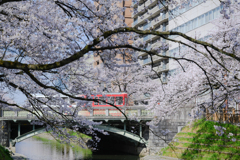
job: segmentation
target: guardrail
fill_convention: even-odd
[[[116,118],[122,119],[125,117],[124,116],[120,111],[115,109],[111,107],[95,107],[97,108],[92,108],[89,110],[85,109],[81,111],[78,112],[79,117],[80,116],[84,116],[90,119],[95,119],[100,117],[103,118],[103,117],[113,119],[118,119]],[[37,117],[31,114],[28,113],[30,112],[22,111],[18,111],[2,110],[2,117],[0,117],[0,120],[35,120],[38,118]],[[122,107],[121,110],[126,116],[131,117],[148,118],[153,117],[153,112],[148,110],[143,109],[146,107],[142,106],[135,107],[131,107],[127,106],[129,107]]]
[[[227,109],[229,110],[223,109],[216,110],[218,111],[213,113],[207,109],[206,108],[206,113],[203,114],[206,119],[209,120],[224,122],[233,123],[240,123],[240,110],[235,110],[234,108],[232,109]]]

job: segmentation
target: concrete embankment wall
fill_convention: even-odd
[[[149,133],[148,146],[149,154],[153,154],[159,152],[162,148],[167,146],[167,143],[171,142],[171,141],[176,134],[181,131],[181,128],[187,124],[189,117],[190,119],[189,113],[191,113],[191,108],[183,108],[174,115],[170,116],[172,117],[167,117],[166,119],[158,121],[155,125],[155,127],[150,127]],[[167,130],[166,129],[170,131],[171,132],[166,135],[163,135],[162,132],[163,130]]]

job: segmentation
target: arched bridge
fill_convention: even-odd
[[[114,133],[125,137],[136,142],[144,144],[147,146],[147,142],[144,138],[132,133],[125,130],[124,130],[109,126],[97,125],[99,126],[94,126],[94,128],[97,128],[105,131]],[[12,146],[16,146],[14,145],[18,142],[20,142],[33,136],[46,132],[45,128],[41,128],[34,130],[21,135],[17,137],[13,140],[12,141]]]
[[[126,115],[130,117],[134,116],[138,116],[138,122],[142,122],[141,124],[135,123],[137,124],[127,124],[125,117],[118,111],[114,110],[110,107],[98,107],[98,110],[93,110],[91,113],[87,111],[83,111],[79,112],[79,116],[84,116],[88,119],[94,121],[101,121],[105,126],[102,125],[101,128],[106,131],[114,133],[118,135],[124,136],[129,139],[133,140],[134,142],[145,143],[146,141],[141,138],[144,128],[142,128],[142,125],[153,118],[153,114],[150,110],[145,110],[145,106],[129,106],[120,108]],[[0,144],[5,146],[9,146],[9,143],[12,139],[14,143],[18,142],[28,136],[30,137],[37,134],[43,130],[37,129],[43,126],[36,126],[30,123],[32,122],[30,121],[37,120],[37,117],[33,115],[28,112],[19,110],[14,111],[7,109],[2,109],[0,112],[0,122],[5,124],[2,129],[4,134],[0,134]],[[134,131],[137,135],[130,132],[130,125],[136,126]],[[121,127],[123,129],[117,129]]]
[[[12,141],[12,146],[16,146],[14,145],[18,142],[20,142],[33,136],[46,132],[46,129],[44,128],[40,128],[35,130],[34,130],[21,135],[17,137],[13,140]]]

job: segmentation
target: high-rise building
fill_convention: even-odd
[[[187,34],[187,35],[200,40],[205,40],[209,39],[209,35],[213,29],[214,25],[212,21],[220,17],[220,9],[221,11],[220,2],[217,0],[208,1],[204,2],[203,0],[188,0],[190,1],[182,6],[177,6],[169,10],[170,15],[169,16],[169,29],[170,31],[174,31],[181,32]],[[176,57],[183,56],[184,52],[184,46],[179,46],[179,44],[170,42],[169,49],[169,55],[172,56]],[[173,65],[173,60],[170,60],[169,64],[169,70],[173,71],[180,66],[178,65]],[[187,41],[182,38],[183,37],[177,36],[171,36],[169,37],[178,40]]]
[[[157,31],[168,31],[169,26],[168,23],[169,14],[168,13],[168,6],[165,5],[167,4],[158,0],[141,0],[133,5],[134,9],[133,16],[132,14],[134,21],[132,27],[136,27],[141,30],[147,30],[149,29]],[[140,59],[140,64],[143,65],[151,65],[158,75],[157,74],[153,76],[154,79],[160,77],[163,83],[165,83],[169,68],[169,59],[167,58],[163,58],[156,56],[152,56],[152,58],[146,53],[142,52],[138,52],[138,55],[141,60]],[[147,50],[160,45],[168,43],[163,39],[158,36],[152,35],[145,35],[147,36],[142,36],[140,40],[141,41],[146,43],[146,48]],[[158,54],[167,55],[168,55],[168,51],[166,50],[164,51],[160,51],[162,52]]]

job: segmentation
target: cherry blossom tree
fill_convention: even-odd
[[[71,127],[75,129],[88,126],[88,132],[93,132],[93,127],[89,127],[97,124],[77,115],[82,105],[95,101],[90,96],[103,91],[94,89],[99,85],[99,79],[106,81],[110,79],[96,77],[95,70],[86,65],[84,56],[98,51],[104,65],[112,69],[119,70],[115,62],[116,55],[131,56],[129,63],[137,62],[136,52],[145,52],[152,56],[171,58],[179,65],[178,73],[170,77],[166,86],[159,82],[154,84],[158,90],[149,90],[151,97],[150,109],[155,109],[158,116],[175,112],[178,107],[204,93],[209,92],[211,96],[204,102],[215,109],[226,99],[232,99],[238,103],[239,87],[239,41],[238,36],[239,32],[238,15],[239,6],[238,2],[221,1],[222,8],[222,16],[211,39],[205,42],[179,32],[162,32],[151,30],[142,30],[126,26],[123,22],[124,17],[121,13],[125,10],[117,5],[122,0],[63,0],[51,1],[47,0],[25,1],[13,0],[1,0],[0,5],[0,30],[1,34],[0,41],[0,65],[1,69],[0,80],[1,89],[13,93],[19,91],[26,96],[27,102],[23,105],[0,99],[1,104],[9,108],[14,107],[28,111],[36,116],[41,123],[66,135],[68,135],[58,128],[64,126],[66,121],[71,122]],[[185,47],[185,54],[180,57],[159,54],[162,50],[166,51],[167,45],[162,43],[156,47],[146,50],[146,44],[137,40],[140,35],[156,35],[170,42],[177,43]],[[148,81],[137,77],[133,77],[136,88],[130,88],[131,92],[143,92],[148,85],[140,87],[137,82]],[[62,94],[79,103],[74,110],[69,110],[70,101],[66,102],[62,99]],[[167,1],[167,5],[176,5],[180,3],[184,5],[185,1]],[[119,83],[110,70],[106,71],[111,80]],[[122,83],[123,91],[126,91],[125,85],[131,83],[131,77],[124,78],[128,83]],[[178,35],[185,40],[173,40],[170,35]],[[33,95],[38,93],[42,94],[47,98],[41,99]],[[57,104],[64,107],[57,109],[50,105]],[[61,136],[60,139],[68,140],[70,136]],[[59,79],[64,87],[58,85]],[[79,93],[87,97],[78,97]],[[135,41],[131,45],[129,41]],[[198,108],[203,104],[197,104]],[[139,2],[134,0],[133,4]],[[126,68],[127,64],[121,66]],[[161,102],[160,106],[155,104]],[[67,110],[68,115],[64,114]]]

